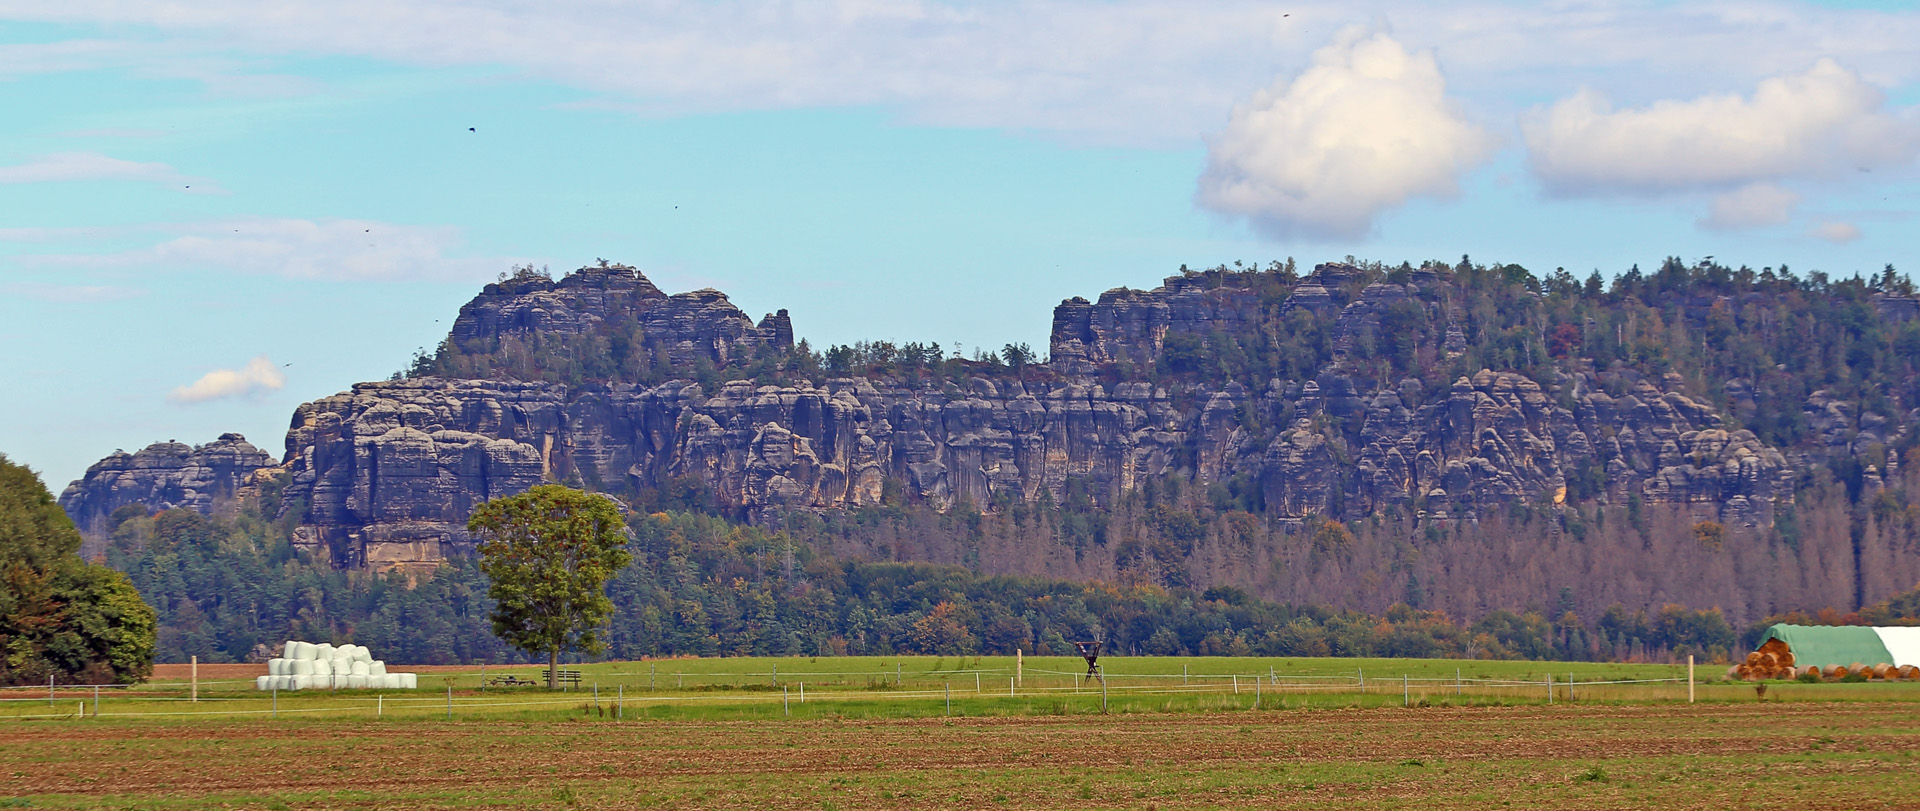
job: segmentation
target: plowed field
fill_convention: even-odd
[[[1736,704],[1325,710],[956,719],[685,722],[588,720],[435,722],[390,720],[149,722],[23,721],[0,727],[0,803],[26,801],[33,807],[188,808],[1035,808],[1605,808],[1913,808],[1920,797],[1920,709],[1909,703]]]

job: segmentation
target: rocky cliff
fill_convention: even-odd
[[[1514,268],[1483,268],[1320,266],[1303,278],[1284,271],[1182,273],[1155,290],[1111,290],[1094,302],[1070,298],[1055,310],[1049,363],[1025,367],[935,359],[931,365],[824,369],[819,357],[796,352],[785,310],[755,323],[714,290],[667,296],[632,268],[604,263],[556,280],[524,273],[489,286],[462,310],[446,343],[408,379],[371,383],[299,407],[286,440],[287,504],[302,510],[295,541],[349,567],[426,565],[469,543],[463,523],[475,504],[547,481],[565,481],[625,497],[686,481],[708,489],[723,508],[753,520],[887,503],[986,508],[1084,498],[1099,506],[1162,482],[1217,489],[1278,533],[1325,518],[1353,521],[1382,516],[1428,526],[1473,522],[1515,507],[1658,506],[1682,529],[1703,521],[1734,531],[1767,532],[1801,487],[1839,477],[1855,493],[1893,475],[1919,421],[1904,389],[1872,401],[1815,378],[1754,365],[1748,376],[1714,376],[1680,352],[1700,335],[1701,352],[1739,355],[1740,322],[1784,353],[1797,343],[1775,319],[1779,296],[1687,295],[1645,305],[1625,284],[1614,298],[1563,280],[1540,281]],[[151,487],[111,489],[109,472],[136,467],[114,456],[68,491],[74,507],[95,518],[130,500],[180,500]],[[1867,300],[1886,329],[1913,329],[1909,296],[1881,290]],[[1896,358],[1902,338],[1880,337]]]
[[[115,510],[137,504],[149,509],[186,508],[208,513],[235,500],[257,481],[257,473],[276,470],[279,464],[272,456],[249,443],[240,434],[228,433],[205,445],[191,446],[175,441],[153,444],[132,454],[119,450],[89,467],[81,479],[70,484],[60,496],[60,503],[88,540],[82,556],[90,557],[97,552]]]

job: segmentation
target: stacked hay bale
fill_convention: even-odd
[[[417,673],[388,673],[384,661],[373,659],[370,650],[364,646],[349,644],[337,646],[327,643],[317,644],[289,639],[284,646],[281,657],[268,660],[269,675],[256,677],[257,690],[346,689],[417,689]]]
[[[1809,678],[1826,681],[1853,678],[1872,680],[1908,680],[1920,678],[1920,628],[1840,626],[1803,626],[1780,624],[1769,629],[1764,643],[1741,663],[1728,669],[1728,679],[1751,680]]]
[[[1757,650],[1749,654],[1743,663],[1735,666],[1729,673],[1730,678],[1743,680],[1792,679],[1798,677],[1801,671],[1795,667],[1796,657],[1785,642],[1778,638],[1770,638]]]

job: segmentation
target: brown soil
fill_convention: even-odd
[[[1760,758],[1786,758],[1769,767],[1770,779],[1815,786],[1792,794],[1799,806],[1877,808],[1914,793],[1913,753],[1920,750],[1920,712],[1906,704],[1750,704],[1746,705],[1479,708],[851,721],[734,722],[484,721],[451,723],[351,721],[228,721],[169,724],[16,723],[0,726],[0,772],[11,775],[6,793],[100,799],[294,796],[299,807],[494,807],[549,803],[562,790],[572,805],[620,807],[642,794],[679,807],[824,807],[900,807],[1249,807],[1344,805],[1348,807],[1498,807],[1500,797],[1542,807],[1635,807],[1658,796],[1665,808],[1742,807]],[[1580,771],[1601,764],[1605,773],[1582,783]]]

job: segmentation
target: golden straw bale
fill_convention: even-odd
[[[1905,680],[1912,680],[1916,678],[1920,678],[1920,669],[1913,665],[1903,665],[1898,668],[1898,678]]]
[[[1796,658],[1790,650],[1788,651],[1780,652],[1776,654],[1781,664],[1785,666],[1792,667],[1796,665]]]
[[[1760,660],[1757,666],[1769,669],[1777,668],[1780,664],[1778,658],[1775,654],[1768,652],[1758,654]]]
[[[1881,679],[1889,679],[1894,677],[1894,667],[1890,664],[1883,663],[1877,665],[1872,669],[1874,678]]]
[[[1871,679],[1872,675],[1866,665],[1855,661],[1847,666],[1847,672],[1850,674],[1856,674]]]
[[[1798,669],[1798,676],[1810,676],[1816,680],[1821,679],[1821,672],[1819,667],[1814,665],[1810,665],[1803,668]]]
[[[1756,651],[1748,654],[1743,663],[1749,666],[1756,666],[1760,664],[1762,655],[1760,652]]]
[[[1850,672],[1847,666],[1841,665],[1829,665],[1824,672],[1826,678],[1832,680],[1844,679]]]

